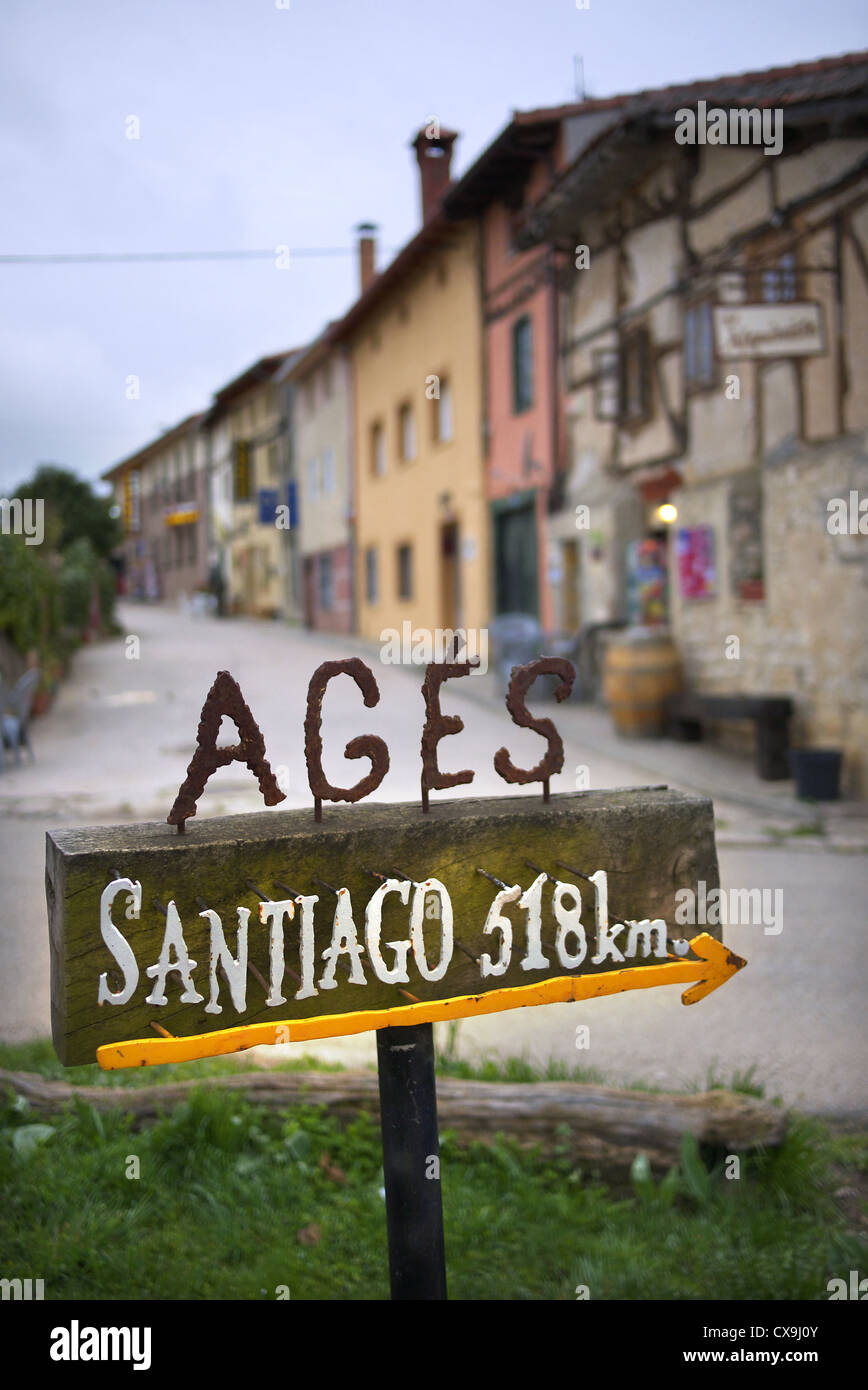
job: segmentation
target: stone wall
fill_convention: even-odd
[[[689,685],[707,693],[735,692],[791,695],[797,708],[792,733],[795,744],[842,747],[845,753],[844,792],[856,796],[868,796],[868,534],[830,534],[828,502],[834,498],[849,499],[851,490],[868,499],[868,435],[854,435],[819,446],[785,444],[767,457],[757,477],[761,487],[765,586],[764,601],[740,599],[733,591],[732,557],[728,539],[730,491],[737,479],[730,477],[681,490],[674,499],[679,510],[678,525],[710,525],[715,533],[718,590],[714,598],[687,600],[680,595],[674,560],[671,575],[674,626]],[[744,743],[750,730],[721,725],[720,734],[725,744]]]

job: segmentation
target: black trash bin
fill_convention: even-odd
[[[818,801],[834,801],[840,798],[840,778],[842,759],[841,749],[807,748],[790,751],[791,765],[796,784],[797,797]]]

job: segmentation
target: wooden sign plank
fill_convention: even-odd
[[[466,996],[476,998],[495,991],[521,990],[560,978],[659,968],[668,955],[660,939],[683,939],[693,934],[675,923],[675,893],[704,879],[708,892],[719,885],[710,800],[667,790],[627,789],[553,796],[549,803],[528,796],[436,802],[423,818],[417,804],[332,806],[318,825],[309,809],[202,820],[180,838],[161,823],[60,831],[47,835],[46,883],[51,944],[53,1038],[65,1065],[93,1061],[100,1045],[165,1035],[183,1038],[250,1025],[332,1020],[313,1029],[317,1036],[354,1031],[353,1014],[407,1022],[397,1011]],[[512,949],[506,964],[503,932],[486,920],[500,889],[478,869],[526,892],[523,900],[503,903],[502,914],[512,925]],[[382,900],[381,972],[396,977],[401,956],[406,957],[406,979],[395,983],[378,976],[366,926],[366,910],[377,892]],[[601,893],[586,879],[602,870],[608,892],[608,922],[597,922]],[[276,913],[259,918],[262,898],[284,901],[282,951]],[[439,966],[451,906],[454,940],[444,969]],[[178,942],[191,959],[186,981],[177,967]],[[245,921],[248,958],[245,968],[238,924]],[[117,885],[121,878],[141,887],[138,916],[135,892]],[[559,891],[560,924],[555,916],[555,879],[571,887]],[[581,954],[578,920],[587,946],[580,964],[564,967]],[[113,901],[101,911],[104,891],[114,882]],[[539,907],[539,943],[534,945],[534,903]],[[614,930],[614,918],[644,926]],[[167,948],[167,908],[175,945]],[[483,972],[483,957],[504,972]],[[391,880],[393,890],[382,897],[382,878]],[[415,942],[410,922],[417,898]],[[448,898],[424,884],[441,884]]]

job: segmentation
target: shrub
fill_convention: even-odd
[[[88,538],[80,537],[69,545],[63,555],[63,561],[60,577],[60,585],[62,604],[62,621],[81,634],[87,627],[98,566],[98,559]]]
[[[56,618],[57,581],[53,568],[41,548],[27,545],[22,536],[0,534],[0,629],[9,639],[22,656],[34,648],[42,655],[49,645]]]

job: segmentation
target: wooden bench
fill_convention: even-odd
[[[701,739],[703,722],[711,720],[752,719],[756,726],[756,768],[758,776],[764,780],[780,780],[792,776],[789,761],[789,722],[793,712],[792,702],[788,697],[740,695],[701,695],[688,693],[673,696],[667,702],[667,713],[671,735],[682,741],[695,741]]]

